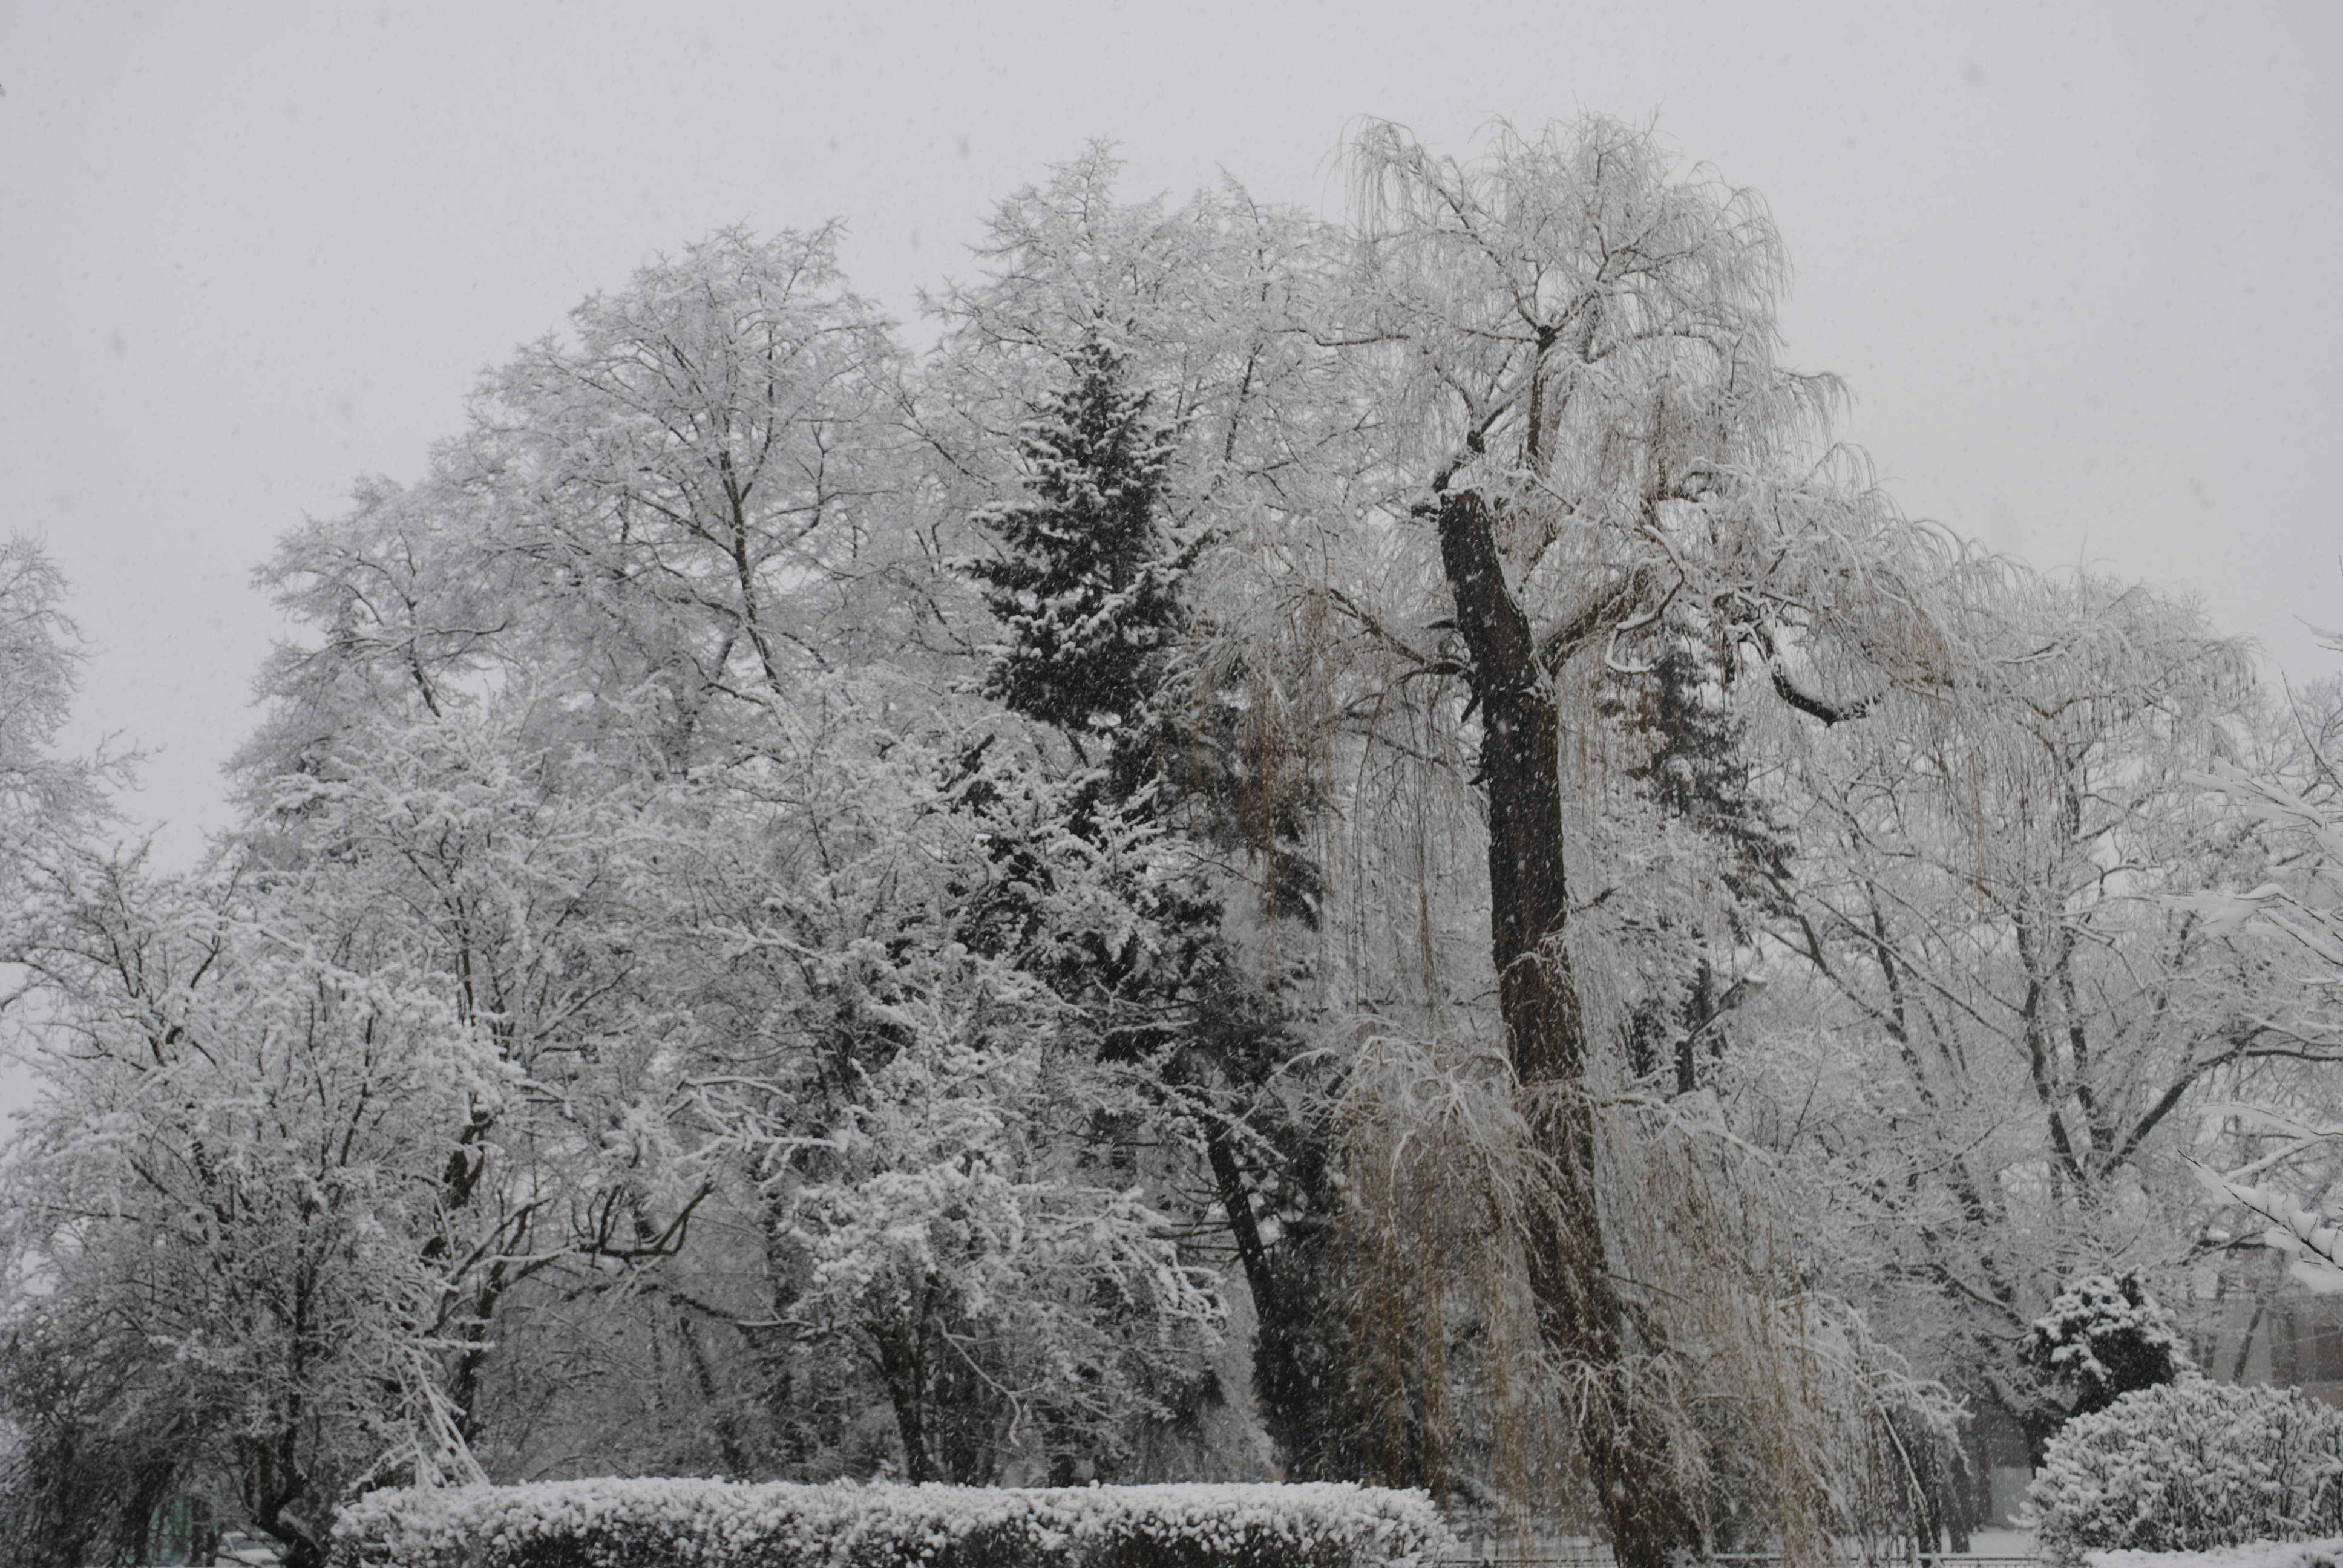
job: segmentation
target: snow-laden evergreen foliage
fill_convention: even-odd
[[[1002,552],[968,564],[1002,629],[983,688],[1012,710],[1061,729],[1090,772],[1068,825],[1085,839],[1113,814],[1176,827],[1220,853],[1259,859],[1253,890],[1205,872],[1161,880],[1134,897],[1167,938],[1164,958],[1143,975],[1104,961],[1061,982],[1112,995],[1122,1020],[1113,1048],[1124,1059],[1152,1055],[1166,1099],[1203,1131],[1213,1195],[1234,1241],[1257,1322],[1253,1379],[1268,1425],[1296,1479],[1361,1474],[1345,1334],[1331,1322],[1343,1302],[1327,1127],[1312,1113],[1322,1071],[1295,1072],[1302,1045],[1289,1027],[1275,966],[1249,965],[1229,926],[1231,900],[1315,927],[1322,882],[1315,859],[1302,848],[1320,798],[1308,780],[1279,779],[1291,741],[1277,734],[1272,689],[1242,661],[1203,661],[1185,595],[1205,537],[1173,527],[1175,433],[1152,425],[1131,361],[1088,329],[1063,361],[1071,379],[1043,397],[1021,427],[1018,495],[977,509],[970,519]],[[964,305],[980,322],[1001,303]],[[1223,462],[1236,450],[1234,428],[1222,438]],[[1254,1211],[1276,1204],[1272,1224]]]
[[[1195,1485],[1031,1489],[729,1483],[690,1480],[603,1480],[517,1486],[377,1491],[346,1511],[336,1529],[335,1568],[1419,1568],[1447,1541],[1446,1533],[1424,1493],[1337,1484]]]
[[[2303,1540],[2343,1532],[2343,1412],[2308,1400],[2298,1390],[2218,1384],[2193,1378],[2125,1394],[2099,1412],[2075,1418],[2051,1443],[2029,1495],[2042,1547],[2056,1562],[2076,1563],[2090,1550],[2187,1552],[2271,1540]]]
[[[2118,1276],[2093,1275],[2074,1282],[2055,1299],[2048,1312],[2032,1323],[2026,1343],[2026,1357],[2051,1380],[2072,1390],[2077,1416],[2103,1410],[2125,1393],[2175,1382],[2196,1372],[2195,1364],[2165,1311],[2147,1291],[2137,1272]]]
[[[1119,355],[1101,343],[1084,343],[1071,357],[1071,384],[1055,393],[1025,427],[1020,442],[1030,469],[1028,495],[985,509],[974,520],[1005,547],[1002,557],[970,562],[968,570],[989,587],[985,600],[1007,635],[983,689],[1014,710],[1060,728],[1077,741],[1136,742],[1182,628],[1175,588],[1195,556],[1195,545],[1174,542],[1161,512],[1172,446],[1148,417],[1150,396],[1131,387]]]

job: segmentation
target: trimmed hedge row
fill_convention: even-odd
[[[744,1483],[680,1479],[602,1480],[516,1486],[377,1490],[347,1507],[334,1528],[333,1568],[1424,1568],[1447,1535],[1425,1494],[1335,1483],[1001,1489],[896,1485]]]

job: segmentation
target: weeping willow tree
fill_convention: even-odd
[[[1627,760],[1604,729],[1598,687],[1645,678],[1690,648],[1711,676],[1805,727],[1851,723],[1888,701],[1945,701],[1961,689],[1991,568],[1897,514],[1827,433],[1837,386],[1779,366],[1775,315],[1788,264],[1761,203],[1704,175],[1681,176],[1651,135],[1600,119],[1528,138],[1501,126],[1472,161],[1435,156],[1394,126],[1370,124],[1352,146],[1360,223],[1340,323],[1323,329],[1351,360],[1354,399],[1378,411],[1380,498],[1306,528],[1268,519],[1245,538],[1281,621],[1253,628],[1314,638],[1304,653],[1351,734],[1329,866],[1330,977],[1350,975],[1360,1023],[1342,1095],[1359,1255],[1361,1342],[1413,1345],[1366,1407],[1413,1475],[1453,1473],[1444,1444],[1469,1432],[1494,1491],[1518,1502],[1574,1496],[1633,1568],[1654,1568],[1676,1550],[1760,1535],[1805,1558],[1865,1521],[1856,1475],[1917,1491],[1925,1465],[1900,1434],[1944,1433],[1946,1410],[1894,1372],[1850,1314],[1806,1291],[1787,1206],[1762,1160],[1707,1116],[1640,1094],[1621,1070],[1625,964],[1606,900],[1655,864],[1612,809]],[[1733,1523],[1724,1499],[1754,1500],[1762,1522]]]
[[[1384,1480],[1430,1482],[1463,1519],[1478,1515],[1516,1538],[1586,1510],[1594,1478],[1582,1436],[1623,1380],[1632,1393],[1677,1505],[1681,1549],[1779,1552],[1795,1562],[1839,1561],[1848,1539],[1936,1538],[1935,1500],[1959,1464],[1956,1402],[1872,1338],[1862,1315],[1811,1285],[1812,1249],[1790,1220],[1794,1201],[1772,1159],[1730,1132],[1706,1096],[1672,1105],[1628,1091],[1590,1094],[1610,1268],[1645,1353],[1617,1375],[1551,1352],[1543,1338],[1528,1241],[1554,1223],[1534,1211],[1556,1206],[1556,1176],[1505,1053],[1465,1040],[1386,1035],[1363,1041],[1348,1082],[1345,1177],[1359,1201],[1353,1239],[1368,1472]]]

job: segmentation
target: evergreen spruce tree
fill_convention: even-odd
[[[1178,539],[1161,516],[1172,446],[1167,432],[1148,418],[1150,396],[1131,388],[1120,357],[1111,348],[1092,342],[1071,356],[1072,384],[1051,397],[1024,427],[1022,446],[1031,476],[1026,497],[985,509],[973,519],[1004,546],[1003,556],[969,565],[1008,637],[982,689],[1012,709],[1061,729],[1085,759],[1107,763],[1117,797],[1127,800],[1144,780],[1161,719],[1155,704],[1185,627],[1176,585],[1193,562],[1198,541]]]
[[[1159,824],[1169,803],[1161,764],[1173,739],[1162,696],[1187,627],[1177,587],[1196,557],[1197,540],[1178,538],[1162,516],[1172,445],[1168,432],[1149,418],[1149,395],[1133,387],[1120,354],[1091,342],[1069,356],[1070,381],[1038,406],[1021,428],[1021,453],[1028,474],[1025,495],[980,510],[970,519],[1001,545],[1000,555],[965,563],[1005,635],[980,688],[985,695],[1064,734],[1086,773],[1074,791],[1066,825],[1088,839],[1105,833],[1110,818]],[[1219,940],[1220,902],[1193,879],[1134,891],[1172,950],[1142,963],[1123,933],[1059,933],[1053,947],[1089,972],[1051,974],[1070,994],[1091,991],[1115,1015],[1108,1028],[1109,1050],[1124,1058],[1143,1056],[1170,1040],[1181,1016],[1177,995]],[[969,910],[977,946],[996,945],[994,930],[1035,931],[1036,910],[999,907],[998,900],[1048,882],[1047,856],[1003,842],[998,853],[1020,867],[990,904]]]
[[[1069,356],[1070,382],[1039,406],[1021,433],[1028,493],[974,514],[1002,553],[967,566],[1006,635],[980,689],[1012,709],[1060,729],[1093,776],[1076,799],[1074,829],[1086,832],[1111,811],[1257,849],[1270,822],[1273,910],[1315,921],[1316,869],[1293,850],[1304,805],[1265,801],[1222,716],[1176,699],[1190,626],[1179,588],[1202,546],[1201,535],[1183,536],[1163,516],[1172,442],[1113,349],[1091,342]],[[1106,1035],[1111,1052],[1157,1057],[1163,1082],[1202,1130],[1211,1177],[1255,1303],[1256,1385],[1270,1432],[1294,1479],[1362,1478],[1348,1352],[1337,1195],[1327,1133],[1269,1091],[1272,1079],[1299,1048],[1271,994],[1243,970],[1222,933],[1222,901],[1201,879],[1150,890],[1147,908],[1172,950],[1143,971],[1104,951],[1095,953],[1092,990],[1111,994],[1119,1020]]]

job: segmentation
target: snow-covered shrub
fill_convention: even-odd
[[[2252,1542],[2300,1540],[2343,1532],[2343,1413],[2309,1401],[2297,1390],[2227,1385],[2194,1379],[2124,1394],[2102,1412],[2071,1420],[2051,1443],[2029,1496],[2037,1518],[2040,1544],[2056,1561],[2072,1563],[2093,1550],[2199,1551]]]
[[[345,1510],[335,1529],[334,1568],[1420,1568],[1447,1536],[1424,1493],[1330,1483],[1286,1485],[1172,1485],[1019,1490],[939,1486],[749,1484],[698,1480],[592,1480],[507,1487],[378,1490]]]
[[[2093,1552],[2084,1554],[2088,1568],[2337,1568],[2343,1563],[2343,1538],[2326,1538],[2298,1542],[2262,1542],[2199,1553],[2158,1553],[2119,1551]]]
[[[2095,1275],[2075,1281],[2055,1299],[2048,1312],[2033,1322],[2024,1345],[2025,1359],[2050,1380],[2073,1391],[2073,1414],[2087,1414],[2104,1409],[2126,1392],[2177,1381],[2197,1370],[2167,1313],[2147,1291],[2136,1271],[2120,1276]]]

